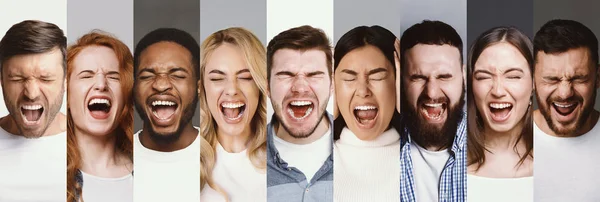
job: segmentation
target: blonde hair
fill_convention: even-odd
[[[254,81],[260,90],[259,102],[257,110],[251,122],[251,130],[253,133],[250,137],[247,153],[248,157],[256,169],[261,170],[265,170],[266,166],[266,94],[267,87],[266,70],[266,52],[265,48],[257,37],[249,31],[243,28],[235,27],[215,32],[204,40],[201,46],[200,79],[203,79],[208,57],[216,49],[222,44],[227,43],[234,45],[241,49],[247,65]],[[202,82],[200,82],[199,89],[201,120],[200,126],[201,128],[201,190],[207,184],[212,188],[226,196],[225,192],[213,182],[211,176],[216,160],[215,150],[217,142],[217,125],[211,114],[207,103],[205,90]]]

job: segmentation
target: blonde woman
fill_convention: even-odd
[[[199,83],[199,94],[201,102],[201,135],[203,139],[201,146],[201,201],[266,201],[266,83],[266,59],[265,49],[257,37],[247,30],[242,28],[229,28],[212,34],[201,45],[201,63],[200,67],[201,79]]]

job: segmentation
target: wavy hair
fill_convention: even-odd
[[[266,168],[266,94],[267,87],[266,62],[266,50],[258,38],[249,31],[243,28],[235,27],[215,32],[204,40],[201,46],[200,78],[203,79],[208,57],[221,45],[226,43],[234,45],[241,49],[247,65],[255,83],[261,91],[257,111],[252,118],[251,125],[251,129],[252,133],[247,150],[248,157],[256,169],[263,170]],[[203,83],[200,81],[199,89],[201,120],[200,126],[201,130],[201,189],[207,184],[217,191],[226,196],[226,193],[212,181],[211,175],[216,161],[217,130],[218,126],[211,114],[206,99],[206,95]]]
[[[125,44],[109,34],[97,30],[89,33],[79,38],[75,44],[68,47],[67,54],[67,71],[66,78],[69,83],[69,75],[73,72],[74,66],[73,61],[82,50],[90,46],[103,46],[112,49],[115,53],[119,62],[119,71],[121,75],[120,82],[124,104],[124,108],[121,114],[116,118],[115,123],[119,124],[114,132],[115,136],[115,147],[116,153],[125,154],[129,159],[133,159],[133,147],[132,143],[133,127],[133,102],[131,96],[133,85],[133,58],[129,49]],[[75,132],[75,125],[69,109],[67,109],[67,201],[83,201],[82,197],[82,185],[77,181],[76,177],[82,163],[82,160]]]

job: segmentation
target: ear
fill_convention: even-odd
[[[467,83],[466,80],[467,82],[466,78],[467,80],[466,76],[467,77],[466,73],[465,69],[466,71],[466,66],[467,65],[463,64],[461,70],[463,78],[463,83],[465,87],[467,87]]]
[[[394,51],[395,68],[396,72],[396,82],[395,80],[396,97],[395,102],[396,100],[396,109],[399,114],[400,112],[400,103],[401,95],[400,90],[401,90],[400,86],[401,76],[400,61],[399,56],[397,51]],[[399,42],[397,39],[397,44],[399,44]]]
[[[270,83],[267,79],[266,92],[266,96],[270,99],[271,98],[270,93]]]
[[[198,79],[197,84],[198,87],[197,92],[198,96],[200,96],[201,91],[203,87],[201,87],[201,82],[203,81],[199,80]]]

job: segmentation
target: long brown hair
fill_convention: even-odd
[[[267,86],[266,71],[266,50],[258,38],[249,31],[243,28],[234,27],[215,32],[204,40],[201,46],[201,53],[200,74],[201,80],[204,76],[203,73],[207,63],[207,59],[216,48],[225,43],[233,44],[241,50],[253,79],[261,92],[258,107],[256,112],[252,118],[251,125],[252,134],[247,151],[248,157],[256,169],[261,170],[266,170],[266,92]],[[202,82],[200,82],[199,89],[201,117],[201,169],[201,190],[207,184],[218,192],[225,194],[221,188],[216,186],[212,180],[211,175],[216,159],[215,150],[217,143],[217,130],[218,126],[214,120],[209,110]]]
[[[119,124],[114,132],[115,136],[115,146],[116,154],[125,154],[129,159],[133,159],[133,148],[132,144],[133,126],[133,102],[131,98],[133,83],[133,57],[128,47],[123,43],[114,37],[106,33],[99,31],[93,31],[78,39],[76,43],[68,48],[67,53],[67,71],[66,78],[69,83],[69,76],[74,69],[73,62],[76,56],[85,48],[89,46],[104,46],[112,49],[115,53],[119,62],[120,83],[122,90],[122,95],[124,103],[124,108],[121,114],[117,118],[115,122]],[[82,162],[78,144],[76,139],[74,123],[68,108],[67,113],[67,202],[78,201],[82,201],[82,185],[76,179],[77,174]]]
[[[475,104],[473,91],[472,87],[473,83],[473,72],[476,62],[483,51],[487,48],[495,44],[502,42],[510,44],[516,48],[528,62],[530,72],[532,77],[534,62],[532,52],[532,44],[529,38],[519,30],[513,27],[497,27],[489,30],[480,35],[474,42],[470,49],[468,54],[467,73],[467,105],[468,115],[467,117],[468,125],[467,129],[468,135],[467,149],[468,153],[468,165],[476,164],[478,170],[485,162],[485,151],[489,151],[485,146],[484,122]],[[533,158],[533,137],[532,106],[529,106],[525,115],[521,120],[523,127],[520,133],[520,136],[513,147],[516,152],[519,141],[524,141],[526,150],[520,157],[519,162],[514,166],[520,166],[528,158]]]

